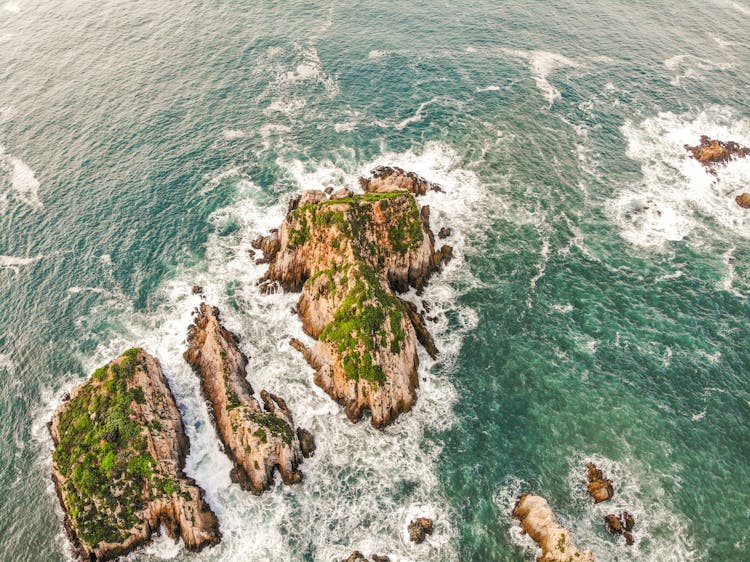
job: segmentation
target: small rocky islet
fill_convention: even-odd
[[[413,287],[421,292],[430,276],[452,257],[452,247],[444,245],[437,251],[429,222],[429,207],[417,205],[415,196],[440,187],[400,168],[380,167],[360,183],[365,193],[308,191],[292,200],[285,222],[257,245],[269,266],[260,288],[271,293],[274,287],[301,292],[298,308],[304,331],[318,341],[311,349],[296,339],[292,343],[315,369],[315,382],[344,407],[353,423],[369,411],[373,427],[385,427],[413,406],[417,397],[418,341],[433,358],[438,351],[415,305],[397,296]],[[54,413],[49,429],[54,445],[52,476],[65,516],[65,527],[78,559],[109,560],[128,553],[147,543],[162,526],[170,537],[182,540],[187,550],[198,551],[222,540],[218,520],[205,500],[203,490],[183,472],[189,445],[181,415],[157,359],[140,349],[132,349],[92,374],[89,380],[73,390]],[[184,358],[197,375],[218,434],[233,465],[231,479],[257,495],[271,487],[277,470],[286,485],[302,482],[301,462],[315,451],[315,437],[306,429],[294,427],[292,412],[281,397],[262,390],[259,402],[247,377],[247,358],[240,349],[238,337],[222,325],[219,310],[202,301],[189,330]],[[432,522],[419,522],[421,540],[432,531]],[[196,285],[191,291],[204,299],[202,288]],[[450,229],[442,228],[441,237],[450,236]],[[388,560],[385,556],[372,555],[372,560]]]
[[[65,527],[76,554],[83,560],[108,560],[127,553],[146,543],[162,524],[170,537],[182,539],[187,549],[196,551],[219,542],[221,537],[217,518],[203,498],[203,490],[183,472],[189,445],[181,416],[158,361],[141,349],[131,349],[107,365],[95,371],[89,381],[73,390],[53,416],[49,430],[55,446],[52,462],[52,477],[65,514]]]
[[[691,157],[701,163],[710,174],[718,177],[719,166],[741,158],[750,157],[750,148],[741,145],[734,141],[725,141],[713,139],[706,135],[702,135],[697,145],[685,145],[685,149],[691,154]],[[750,209],[750,193],[744,192],[735,197],[735,201],[737,205],[745,209]]]

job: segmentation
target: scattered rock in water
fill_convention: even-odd
[[[334,189],[332,186],[328,186],[324,189],[324,193],[330,196],[333,193]]]
[[[440,239],[444,239],[451,236],[452,234],[452,229],[447,227],[443,227],[438,231],[438,236]]]
[[[518,519],[523,530],[538,544],[542,551],[542,555],[537,562],[595,562],[595,558],[590,551],[580,551],[575,544],[570,531],[559,525],[550,507],[544,498],[527,494],[523,494],[513,509],[513,516]]]
[[[371,557],[373,562],[390,562],[390,558],[387,556],[383,556],[375,554],[374,553]]]
[[[261,283],[262,290],[269,291],[279,286],[286,291],[301,291],[298,308],[304,331],[317,341],[311,350],[298,340],[290,342],[316,371],[315,382],[344,407],[350,421],[359,421],[366,410],[370,412],[372,426],[379,428],[392,423],[398,415],[411,409],[416,399],[418,357],[415,346],[418,339],[433,356],[438,352],[418,314],[396,295],[412,288],[421,290],[429,278],[451,256],[450,246],[435,252],[433,234],[429,227],[429,208],[420,208],[409,189],[422,194],[432,185],[415,175],[400,171],[380,169],[373,172],[373,179],[362,182],[370,192],[356,195],[334,192],[329,200],[322,191],[305,191],[297,208],[289,213],[278,231],[279,246]]]
[[[745,209],[750,209],[750,193],[745,193],[738,195],[735,199],[736,203],[741,207]]]
[[[260,392],[264,408],[260,406],[247,379],[247,358],[239,349],[237,336],[221,325],[218,309],[202,303],[198,315],[189,329],[188,344],[184,357],[199,376],[203,393],[212,410],[214,421],[224,448],[234,465],[230,477],[243,488],[258,494],[272,486],[274,470],[278,470],[285,484],[293,484],[301,481],[302,475],[298,469],[303,457],[299,440],[294,429],[292,415],[283,399],[264,391]]]
[[[587,465],[588,492],[597,504],[598,503],[609,500],[614,494],[612,483],[612,481],[604,478],[602,471],[596,467],[593,463],[588,463]]]
[[[203,288],[199,285],[197,284],[192,287],[192,294],[195,295],[202,295],[203,293]]]
[[[685,148],[691,153],[692,157],[704,165],[710,172],[715,174],[715,165],[725,163],[737,158],[745,157],[750,155],[750,148],[744,147],[733,141],[721,141],[704,135],[700,137],[700,144],[693,146],[685,145]]]
[[[607,515],[604,520],[604,524],[607,531],[614,536],[623,536],[624,539],[627,545],[632,545],[634,541],[633,535],[631,533],[635,525],[635,519],[629,512],[625,511],[618,516],[611,514]]]
[[[408,528],[410,539],[413,543],[420,544],[425,540],[427,535],[432,535],[434,527],[432,519],[422,517],[414,520],[409,523]]]
[[[183,472],[189,445],[180,412],[157,360],[142,350],[134,348],[95,372],[87,382],[73,390],[68,399],[56,411],[48,427],[55,446],[52,464],[52,477],[65,514],[65,527],[77,555],[83,560],[106,560],[127,554],[147,542],[162,526],[173,540],[181,539],[188,550],[197,551],[220,542],[219,522],[203,498],[203,490]]]
[[[315,440],[313,435],[308,431],[302,428],[297,428],[297,435],[299,440],[302,453],[305,458],[308,458],[314,455],[316,448]]]

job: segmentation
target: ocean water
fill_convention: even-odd
[[[580,544],[603,561],[750,561],[750,303],[750,214],[733,203],[738,192],[750,190],[750,161],[731,162],[714,178],[688,157],[683,145],[705,134],[750,145],[750,4],[747,0],[590,2],[258,2],[161,2],[0,0],[0,560],[70,561],[60,510],[49,478],[51,445],[45,425],[64,393],[99,366],[132,345],[141,345],[160,358],[184,416],[192,447],[187,466],[220,519],[224,542],[196,556],[163,538],[128,558],[134,561],[341,560],[355,549],[401,561],[533,561],[536,550],[509,516],[516,497],[526,491],[545,496]],[[433,228],[452,226],[456,258],[419,298],[431,306],[429,326],[443,354],[434,363],[422,352],[420,397],[414,410],[383,432],[351,423],[314,383],[312,372],[288,345],[289,337],[305,337],[290,310],[297,295],[260,295],[255,284],[264,271],[247,256],[251,239],[281,222],[288,196],[303,188],[354,186],[358,176],[380,163],[399,164],[443,185],[446,193],[429,195]],[[253,497],[232,484],[195,377],[180,358],[196,297],[189,293],[200,282],[250,356],[250,382],[286,397],[299,424],[315,432],[319,452],[304,463],[305,483]],[[615,480],[615,499],[593,507],[585,494],[584,464],[593,459]],[[621,508],[636,514],[635,545],[629,548],[605,534],[602,517]],[[436,518],[436,532],[420,547],[409,543],[405,524],[419,514]]]

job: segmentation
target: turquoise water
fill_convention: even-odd
[[[749,354],[750,214],[734,204],[734,196],[750,185],[750,162],[732,162],[713,179],[681,147],[704,133],[750,144],[750,51],[747,1],[529,3],[265,2],[46,2],[12,0],[0,5],[0,420],[0,559],[62,561],[69,556],[49,473],[51,444],[44,425],[65,391],[124,348],[139,343],[160,357],[184,415],[193,447],[186,470],[202,485],[221,522],[225,541],[215,549],[191,556],[165,539],[130,557],[134,560],[338,560],[355,548],[401,560],[533,560],[535,554],[508,514],[520,491],[545,495],[582,547],[593,549],[600,560],[750,560]],[[377,163],[399,163],[447,187],[432,199],[433,227],[453,226],[457,258],[425,294],[442,357],[435,365],[423,354],[417,408],[383,433],[351,423],[312,382],[312,373],[286,343],[302,329],[288,310],[296,296],[260,296],[253,282],[264,272],[247,255],[250,239],[280,223],[286,197],[300,188],[347,185]],[[197,281],[221,308],[251,357],[251,381],[287,397],[298,423],[315,431],[320,451],[305,466],[304,486],[253,497],[232,486],[195,379],[180,359]],[[583,465],[595,459],[615,480],[617,497],[609,505],[592,507],[585,496]],[[629,549],[608,537],[599,522],[607,512],[625,508],[637,514],[636,545]],[[420,513],[436,517],[436,532],[425,545],[413,546],[404,535],[405,523]]]

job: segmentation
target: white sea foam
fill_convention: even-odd
[[[223,131],[222,136],[225,140],[234,140],[244,138],[248,136],[247,132],[239,129],[228,129]]]
[[[743,5],[738,2],[732,2],[732,5],[734,9],[738,11],[744,15],[750,15],[750,7]]]
[[[355,188],[357,175],[381,163],[400,165],[442,185],[446,193],[428,193],[423,202],[431,206],[433,229],[448,223],[453,229],[454,259],[418,298],[413,292],[406,297],[430,302],[429,327],[442,353],[437,364],[420,348],[420,390],[416,407],[382,432],[372,428],[366,420],[356,426],[347,420],[341,408],[314,384],[312,371],[288,344],[292,336],[309,341],[292,309],[299,296],[294,294],[260,295],[256,283],[266,268],[255,264],[248,252],[253,238],[279,225],[285,215],[285,200],[271,207],[260,205],[261,191],[245,178],[236,178],[238,194],[235,203],[212,214],[210,221],[218,226],[230,221],[241,227],[227,236],[212,235],[208,241],[205,264],[181,271],[161,288],[163,306],[151,314],[134,314],[123,304],[122,314],[125,327],[120,335],[99,347],[93,357],[84,358],[87,373],[133,345],[141,345],[159,358],[184,416],[192,447],[185,470],[204,487],[208,501],[220,519],[223,543],[199,555],[201,560],[288,560],[301,558],[304,551],[317,560],[343,560],[353,549],[389,555],[392,560],[457,559],[453,544],[456,534],[447,500],[442,493],[435,466],[441,449],[423,437],[425,430],[437,431],[449,428],[455,419],[452,409],[457,396],[448,376],[460,349],[464,333],[477,325],[476,313],[457,304],[457,285],[470,286],[473,281],[464,264],[467,237],[481,222],[476,218],[487,195],[474,174],[459,167],[456,153],[443,144],[433,143],[420,152],[386,154],[363,166],[352,162],[339,168],[332,162],[304,166],[296,161],[282,163],[301,188],[321,188],[330,180]],[[226,325],[241,336],[241,346],[249,357],[250,380],[256,391],[265,388],[284,397],[294,412],[296,424],[314,432],[318,447],[315,456],[302,464],[306,479],[301,486],[277,487],[260,497],[244,492],[229,481],[230,462],[221,450],[196,378],[182,358],[187,329],[200,298],[190,292],[194,282],[203,286],[207,302],[220,306]],[[435,518],[435,532],[418,548],[406,539],[405,526],[417,514]],[[130,559],[186,557],[165,540],[159,540]]]
[[[542,50],[529,51],[516,49],[504,49],[505,52],[515,57],[527,60],[529,63],[532,76],[535,81],[537,86],[551,106],[555,101],[561,97],[561,93],[550,83],[548,79],[551,73],[561,68],[570,67],[579,67],[578,63],[568,58],[561,54]]]
[[[0,370],[4,369],[10,376],[14,375],[16,370],[16,366],[9,354],[0,353]]]
[[[668,242],[682,240],[687,237],[750,238],[750,218],[734,201],[736,195],[745,190],[750,182],[750,158],[739,159],[717,167],[717,176],[713,176],[698,162],[692,159],[684,146],[698,144],[701,134],[724,140],[732,140],[750,147],[750,121],[737,116],[733,111],[722,107],[712,107],[696,115],[678,115],[671,113],[663,113],[639,123],[628,122],[621,128],[628,143],[627,155],[641,164],[643,179],[640,183],[624,188],[608,205],[625,239],[638,246],[657,249],[665,247]]]
[[[241,178],[245,177],[240,166],[234,166],[211,174],[206,174],[204,177],[206,184],[200,189],[200,194],[206,194],[212,191],[223,182],[235,178]]]
[[[27,257],[23,257],[0,255],[0,269],[10,269],[16,273],[20,272],[20,268],[30,265],[42,259],[45,256]]]
[[[6,122],[12,120],[15,115],[15,109],[10,105],[0,107],[0,123]]]
[[[397,130],[401,130],[405,128],[412,123],[422,121],[422,114],[425,108],[437,102],[437,97],[430,100],[422,103],[421,103],[417,109],[414,115],[403,120],[396,124],[394,128]]]
[[[339,86],[334,76],[327,73],[323,70],[321,61],[317,50],[314,46],[305,47],[297,47],[298,54],[301,60],[293,70],[289,70],[280,75],[280,81],[286,83],[313,82],[317,82],[323,85],[331,98],[335,96],[339,93]]]
[[[708,76],[712,71],[719,70],[729,70],[733,68],[734,64],[727,61],[717,62],[704,57],[698,57],[688,54],[676,55],[665,60],[664,64],[667,69],[674,73],[674,78],[670,81],[673,86],[679,86],[682,81],[691,79],[698,80],[706,80]]]
[[[722,260],[726,268],[726,272],[722,277],[719,284],[720,289],[730,292],[739,297],[745,297],[745,295],[733,287],[737,277],[736,270],[734,264],[734,252],[736,251],[736,247],[732,247],[722,255]]]
[[[4,146],[0,145],[0,169],[8,175],[10,183],[10,196],[18,201],[38,210],[42,210],[43,206],[40,200],[38,192],[40,185],[39,181],[36,179],[34,171],[24,162],[20,159],[7,153]]]
[[[477,87],[475,91],[478,93],[489,92],[500,91],[501,87],[494,85],[489,85],[491,86],[483,87]]]

